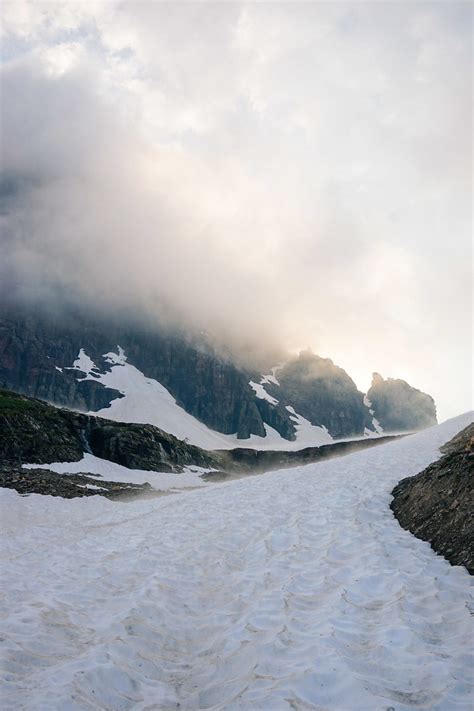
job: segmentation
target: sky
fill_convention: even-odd
[[[61,289],[94,308],[131,306],[144,313],[159,313],[186,327],[206,329],[237,349],[253,342],[294,351],[309,347],[345,368],[364,392],[368,389],[373,371],[405,380],[435,397],[440,421],[472,407],[472,6],[468,3],[444,2],[159,3],[155,2],[16,2],[2,4],[0,243],[0,279],[5,289],[24,291],[44,300],[56,298]]]

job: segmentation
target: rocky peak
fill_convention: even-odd
[[[372,376],[372,382],[371,387],[375,387],[379,386],[384,383],[384,379],[379,373],[375,372],[374,372]]]
[[[384,430],[393,432],[398,431],[417,430],[437,424],[435,403],[431,396],[411,386],[405,380],[389,378],[385,380],[380,374],[374,373],[371,387],[367,394],[377,418]]]
[[[333,437],[341,437],[363,435],[366,416],[363,395],[357,388],[354,382],[343,369],[335,365],[331,359],[318,356],[308,349],[286,363],[278,372],[279,387],[266,386],[267,390],[289,403],[300,414],[314,425],[326,427]]]

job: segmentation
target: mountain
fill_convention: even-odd
[[[112,420],[150,424],[204,449],[232,449],[241,444],[251,448],[281,450],[328,444],[336,439],[375,436],[383,432],[418,430],[437,421],[433,399],[401,381],[376,381],[366,397],[345,371],[330,360],[306,351],[291,357],[261,373],[256,368],[242,365],[204,336],[191,335],[163,327],[153,328],[130,318],[96,316],[77,311],[55,315],[38,310],[4,305],[0,309],[0,386],[71,409],[99,414]]]

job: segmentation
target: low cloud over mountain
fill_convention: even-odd
[[[465,385],[469,377],[470,131],[470,43],[466,4],[383,5],[314,3],[292,5],[113,3],[17,3],[5,6],[2,81],[2,151],[0,275],[2,291],[54,303],[65,298],[99,309],[156,315],[183,326],[209,330],[228,344],[258,344],[296,350],[307,345],[347,367],[364,390],[374,369],[408,379],[434,395],[443,417],[470,407]]]

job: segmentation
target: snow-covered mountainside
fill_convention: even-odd
[[[470,413],[404,439],[324,463],[270,473],[160,499],[136,500],[122,506],[99,497],[70,500],[34,495],[25,498],[10,490],[1,490],[2,615],[0,619],[3,667],[2,708],[8,711],[49,711],[53,709],[207,709],[283,711],[293,709],[324,709],[328,711],[408,711],[414,708],[466,711],[471,708],[472,670],[469,653],[473,635],[470,577],[464,568],[453,567],[426,544],[401,528],[389,508],[393,486],[402,478],[418,473],[439,456],[439,447],[474,419]]]
[[[433,399],[401,381],[378,379],[367,395],[373,404],[368,407],[363,395],[347,373],[327,358],[322,358],[308,351],[288,357],[276,366],[262,365],[260,372],[243,365],[203,336],[196,336],[135,324],[126,319],[108,319],[73,313],[68,317],[23,312],[0,303],[0,386],[33,397],[83,412],[104,412],[106,416],[156,424],[203,447],[219,448],[234,447],[237,439],[244,446],[266,448],[316,446],[336,439],[359,438],[392,431],[412,431],[436,423],[436,413]],[[74,361],[81,362],[82,372],[72,366]]]
[[[121,421],[153,424],[161,429],[204,449],[231,449],[243,444],[236,434],[226,435],[212,430],[180,407],[166,388],[154,379],[148,378],[134,366],[127,362],[127,356],[121,347],[117,345],[117,353],[111,352],[105,354],[103,358],[109,369],[102,373],[82,348],[70,369],[78,370],[78,378],[86,380],[92,380],[119,392],[123,396],[112,401],[110,406],[93,413],[111,419]],[[334,441],[325,428],[314,426],[291,408],[287,408],[295,424],[296,438],[293,442],[285,439],[274,429],[265,423],[266,437],[254,435],[245,440],[245,447],[257,449],[281,449],[290,450],[330,443]],[[262,397],[263,388],[261,384],[256,397]]]

